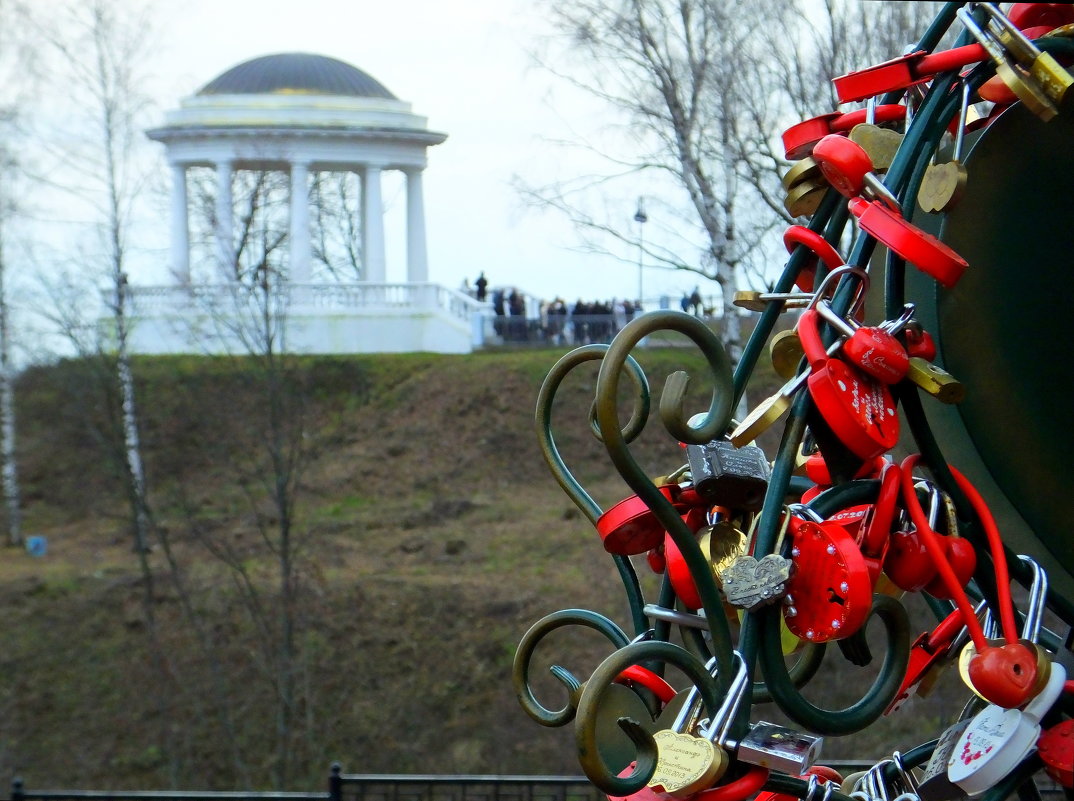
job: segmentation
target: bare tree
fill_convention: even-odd
[[[788,221],[779,180],[788,165],[777,145],[780,131],[798,119],[834,109],[829,80],[844,71],[869,64],[876,53],[919,32],[920,17],[932,11],[905,8],[932,4],[858,3],[848,0],[825,0],[820,19],[811,20],[799,4],[765,0],[746,6],[724,0],[574,0],[545,4],[553,32],[539,61],[559,77],[604,103],[618,121],[582,146],[603,158],[607,171],[537,186],[519,183],[526,198],[569,215],[586,237],[586,246],[606,252],[637,253],[640,247],[652,265],[691,271],[716,283],[722,297],[722,340],[736,358],[741,334],[732,298],[745,273],[765,274],[772,252],[768,234]],[[645,187],[651,220],[676,218],[661,234],[640,241],[623,207],[606,202],[611,193],[632,199]]]
[[[307,534],[299,515],[299,480],[308,457],[304,389],[299,381],[296,358],[285,347],[289,293],[288,274],[290,181],[286,174],[274,171],[238,170],[234,176],[235,234],[229,262],[215,266],[216,273],[230,277],[226,290],[206,299],[206,311],[214,328],[212,342],[228,344],[237,370],[255,377],[258,398],[248,411],[262,431],[259,451],[237,450],[228,443],[206,443],[206,452],[232,469],[245,497],[261,543],[261,552],[270,556],[276,568],[271,579],[251,568],[247,556],[227,535],[200,527],[194,514],[187,515],[192,533],[228,571],[243,603],[255,641],[251,653],[274,698],[274,785],[285,788],[293,771],[301,745],[298,734],[301,709],[311,710],[311,688],[300,683],[304,661],[301,643],[303,580]],[[214,181],[203,175],[193,182],[191,225],[202,244],[200,251],[206,257],[223,251],[210,245],[217,229]],[[321,223],[342,219],[338,211],[348,207],[344,186],[338,184],[334,207],[321,203]],[[322,229],[321,244],[328,242],[329,234]]]
[[[16,199],[24,187],[15,185],[19,177],[18,148],[18,114],[24,99],[18,89],[20,83],[10,79],[16,69],[26,73],[33,57],[12,35],[12,10],[6,2],[0,2],[0,83],[4,84],[0,92],[0,473],[6,516],[8,544],[22,545],[22,516],[16,448],[17,430],[14,401],[16,370],[12,362],[12,339],[9,258],[12,222],[18,209]]]
[[[68,115],[62,128],[41,120],[44,173],[63,175],[68,180],[54,184],[85,222],[73,245],[78,255],[59,257],[68,269],[42,283],[55,302],[44,312],[56,323],[60,333],[81,356],[101,395],[107,423],[100,431],[105,452],[119,469],[126,498],[132,543],[141,576],[141,603],[151,660],[160,678],[154,700],[163,721],[161,735],[174,782],[177,778],[178,760],[168,719],[172,670],[162,639],[156,611],[157,579],[150,558],[155,526],[142,454],[135,380],[129,346],[131,320],[128,311],[128,272],[133,248],[131,228],[135,208],[146,187],[149,172],[138,151],[148,101],[143,92],[147,77],[140,72],[148,60],[152,39],[151,6],[93,0],[53,6],[47,16],[38,5],[22,5],[20,20],[47,52],[44,62],[53,92],[66,95]],[[88,299],[94,294],[82,280],[77,300],[72,301],[72,274],[102,278],[108,283],[102,299],[109,325],[86,323],[97,311]]]

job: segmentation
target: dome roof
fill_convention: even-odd
[[[320,55],[303,53],[284,53],[259,57],[242,63],[228,70],[204,86],[197,94],[201,96],[223,94],[316,94],[397,99],[390,91],[368,74],[340,60]]]

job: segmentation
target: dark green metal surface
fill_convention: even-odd
[[[950,462],[964,470],[986,495],[1008,545],[1016,551],[1038,555],[1056,590],[1069,597],[1074,591],[1074,540],[1070,520],[1071,476],[1070,457],[1074,450],[1071,421],[1074,357],[1068,326],[1072,311],[1066,295],[1074,252],[1074,117],[1068,114],[1045,124],[1017,104],[996,119],[976,140],[965,159],[970,173],[965,196],[940,224],[940,236],[971,265],[954,289],[945,290],[911,269],[907,273],[910,297],[919,303],[922,321],[936,332],[943,365],[968,387],[967,399],[956,408],[926,403],[930,423]]]

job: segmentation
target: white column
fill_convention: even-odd
[[[188,216],[188,206],[185,164],[172,163],[171,230],[171,261],[174,280],[181,285],[188,285],[190,281]]]
[[[428,269],[422,181],[422,169],[412,168],[405,171],[407,182],[407,277],[409,282],[428,282]]]
[[[291,282],[300,284],[309,282],[311,273],[311,241],[309,211],[309,173],[307,164],[296,162],[291,164],[290,209],[290,264],[289,277]]]
[[[233,234],[233,214],[232,185],[233,169],[230,161],[222,161],[215,165],[217,183],[216,206],[216,253],[221,274],[232,281],[235,277],[236,273],[234,262],[235,256]]]
[[[384,241],[383,210],[381,188],[381,170],[379,166],[367,165],[363,173],[362,196],[363,281],[383,284],[386,280],[386,266]]]

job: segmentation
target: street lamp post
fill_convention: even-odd
[[[644,209],[643,197],[639,196],[637,204],[637,209],[633,219],[638,223],[639,231],[638,279],[638,289],[637,302],[641,304],[643,297],[643,234],[644,224],[648,219],[647,215]]]

